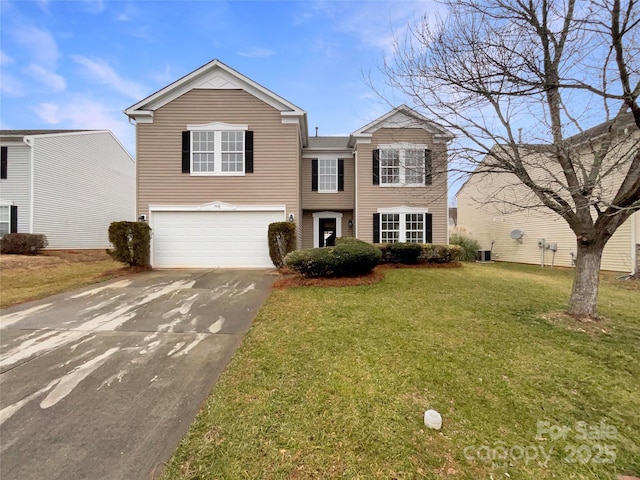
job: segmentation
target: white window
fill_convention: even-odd
[[[395,243],[399,242],[400,234],[401,231],[400,226],[400,214],[394,213],[396,214],[389,213],[387,214],[381,214],[381,227],[380,229],[381,239],[380,239],[382,243]]]
[[[195,131],[191,133],[192,139],[192,167],[191,171],[195,173],[213,173],[216,171],[215,166],[215,132],[201,131]]]
[[[245,133],[247,129],[247,125],[232,125],[220,123],[214,123],[205,125],[189,125],[188,128],[191,132],[191,166],[190,171],[192,175],[244,175],[245,169]]]
[[[221,149],[222,157],[222,172],[244,172],[244,132],[240,131],[222,131],[221,134],[222,145]]]
[[[420,243],[424,243],[424,214],[420,213],[410,213],[405,215],[405,230],[406,242]]]
[[[380,213],[380,241],[383,243],[409,242],[414,243],[424,243],[425,239],[425,213]]]
[[[410,148],[401,148],[389,146],[381,146],[379,158],[380,164],[380,185],[416,186],[425,184],[425,150],[424,146],[415,145]]]
[[[338,159],[318,159],[318,192],[326,192],[333,193],[338,191]]]
[[[8,205],[0,205],[0,237],[4,236],[5,234],[10,233],[10,227],[11,207]]]
[[[385,149],[380,151],[380,184],[401,184],[400,177],[400,150],[394,149]]]

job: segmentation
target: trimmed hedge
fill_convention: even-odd
[[[122,221],[111,223],[109,227],[109,240],[115,248],[106,251],[115,260],[133,266],[137,266],[146,267],[150,266],[150,245],[151,229],[147,223],[143,222],[137,222]]]
[[[416,243],[387,243],[378,245],[378,248],[382,251],[381,263],[418,264],[419,258],[423,251],[423,245]]]
[[[432,263],[448,263],[459,260],[463,251],[459,246],[453,245],[444,245],[422,244],[422,252],[419,258],[419,262]]]
[[[41,250],[48,246],[48,241],[46,235],[42,234],[16,233],[8,233],[3,236],[0,242],[0,253],[5,254],[32,255],[40,254]]]
[[[418,263],[448,263],[454,261],[459,260],[462,250],[459,246],[410,243],[388,243],[376,245],[382,252],[381,263],[415,264]]]
[[[278,268],[284,267],[284,259],[287,254],[295,250],[296,244],[296,230],[295,223],[291,222],[274,222],[269,225],[268,230],[269,254],[274,265]]]
[[[372,244],[351,238],[345,238],[336,240],[336,246],[299,250],[290,253],[283,259],[286,266],[307,277],[330,277],[355,276],[368,273],[378,264],[381,257],[381,251]]]

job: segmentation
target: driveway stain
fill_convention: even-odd
[[[169,458],[266,298],[275,277],[266,271],[185,270],[148,272],[100,286],[54,296],[40,301],[0,311],[1,346],[0,351],[0,424],[4,428],[1,448],[3,479],[76,478],[149,478],[150,472],[159,473],[157,465]]]

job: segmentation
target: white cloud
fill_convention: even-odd
[[[75,62],[84,67],[85,71],[95,82],[111,86],[116,91],[134,100],[138,100],[146,96],[144,88],[139,84],[133,81],[125,79],[118,75],[105,61],[95,61],[83,56],[73,54],[72,58]]]
[[[2,81],[0,81],[0,92],[8,96],[15,97],[19,97],[25,95],[25,89],[22,83],[10,74],[3,72],[2,75]]]
[[[56,92],[64,91],[67,85],[65,79],[61,76],[42,67],[42,66],[35,64],[30,64],[26,71],[33,77],[39,81],[50,90]]]
[[[123,22],[128,22],[133,21],[134,17],[138,15],[138,9],[131,3],[127,3],[127,5],[120,11],[116,13],[116,20]]]
[[[56,102],[41,103],[32,109],[37,116],[48,125],[54,125],[58,128],[111,130],[130,153],[135,152],[135,144],[134,127],[129,124],[125,116],[120,110],[109,107],[105,104],[83,96],[76,96],[62,103]]]
[[[238,52],[238,55],[251,58],[265,58],[273,56],[276,53],[272,50],[264,48],[255,48],[250,50],[242,52]]]
[[[329,29],[354,37],[364,46],[380,48],[385,53],[393,53],[395,36],[401,38],[407,32],[409,25],[415,23],[424,14],[435,13],[440,7],[432,0],[402,0],[391,2],[332,2],[322,1],[301,3],[303,11],[295,12],[292,20],[295,25],[316,23],[319,17],[330,22]]]
[[[34,111],[45,123],[53,125],[57,125],[61,121],[58,113],[59,109],[58,105],[49,103],[41,103]]]
[[[168,64],[166,64],[164,70],[160,72],[152,74],[151,78],[156,82],[163,85],[166,85],[172,82],[176,77],[172,72],[172,67]]]
[[[0,65],[8,65],[13,63],[14,62],[13,58],[9,56],[1,50],[0,51]]]
[[[59,53],[56,41],[52,34],[48,31],[34,26],[23,25],[15,29],[14,36],[17,44],[27,50],[25,56],[29,57],[34,63],[46,66],[50,68],[55,66],[59,58]]]
[[[87,10],[91,13],[102,13],[105,9],[105,4],[104,0],[82,0],[82,3],[87,6]]]

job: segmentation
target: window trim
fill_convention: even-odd
[[[338,186],[338,165],[339,161],[337,157],[333,158],[334,157],[328,158],[318,157],[318,193],[336,193],[339,191]],[[335,189],[321,189],[321,178],[323,175],[328,176],[333,176],[333,180],[335,183]],[[335,167],[335,174],[320,174],[321,162],[333,162],[333,166]]]
[[[379,236],[379,241],[382,242],[383,232],[383,215],[388,214],[398,214],[399,216],[398,222],[400,227],[398,231],[398,241],[393,243],[407,243],[407,228],[406,230],[407,215],[414,214],[421,214],[423,226],[422,233],[422,242],[415,242],[411,241],[410,243],[425,243],[427,239],[427,214],[429,213],[428,208],[410,207],[394,207],[392,208],[378,208],[376,212],[379,214],[378,222]]]
[[[213,122],[208,124],[187,125],[187,131],[189,131],[189,174],[192,176],[246,176],[246,145],[248,125],[244,124],[230,124],[219,122]],[[193,132],[214,132],[214,171],[210,172],[195,172],[194,167]],[[226,172],[222,171],[222,156],[224,152],[222,150],[222,132],[240,132],[244,132],[243,138],[242,159],[242,167],[240,171],[230,172]]]
[[[379,186],[387,188],[408,187],[423,187],[428,184],[425,180],[426,163],[427,163],[426,154],[423,158],[423,171],[421,176],[422,180],[420,183],[406,183],[406,173],[407,169],[405,166],[405,153],[407,150],[424,151],[429,149],[426,144],[414,144],[403,142],[402,143],[388,144],[383,144],[377,145],[377,150],[379,151],[378,176]],[[386,183],[382,174],[383,163],[382,152],[385,150],[398,150],[399,170],[399,183]]]
[[[6,221],[0,220],[0,223],[7,223],[7,229],[6,233],[13,233],[17,232],[17,218],[13,218],[16,213],[17,208],[14,204],[2,202],[0,205],[0,209],[6,208],[8,211],[8,217]]]

